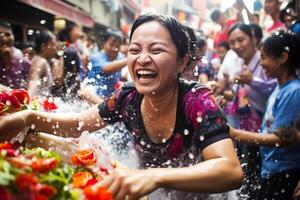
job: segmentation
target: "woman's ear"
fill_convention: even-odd
[[[279,64],[283,64],[287,62],[289,56],[287,52],[282,52],[280,58],[279,62],[281,63]]]
[[[179,63],[179,72],[178,70],[179,74],[182,74],[184,70],[187,66],[187,64],[189,60],[190,59],[188,54],[184,54],[186,55],[184,57],[180,58]]]

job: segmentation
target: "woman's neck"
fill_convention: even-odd
[[[297,78],[297,75],[294,73],[290,73],[289,71],[285,71],[279,74],[281,75],[277,78],[279,85],[282,85],[288,81],[293,80]]]
[[[250,57],[245,58],[244,61],[247,66],[251,61],[254,56],[255,56],[256,52],[256,50],[254,46],[253,48],[253,52],[248,56]]]
[[[163,115],[166,113],[169,113],[171,109],[173,109],[177,107],[178,89],[178,84],[175,85],[177,86],[167,92],[161,94],[163,95],[157,94],[145,95],[143,100],[143,104],[144,108],[147,112],[154,113],[155,113],[156,116]]]

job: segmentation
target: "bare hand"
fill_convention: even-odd
[[[253,75],[251,71],[247,68],[244,68],[242,72],[238,75],[234,77],[234,82],[240,84],[249,84],[251,83],[253,79]]]
[[[295,189],[293,194],[293,198],[296,200],[300,200],[300,181],[299,181]]]
[[[115,200],[124,200],[125,198],[129,200],[135,200],[148,194],[155,190],[158,187],[155,181],[155,175],[152,170],[142,170],[132,169],[121,167],[115,170],[108,176],[101,181],[101,185],[107,188],[112,192]]]
[[[0,141],[9,141],[13,138],[17,136],[20,132],[26,128],[26,121],[27,115],[30,113],[27,111],[21,111],[14,113],[5,115],[0,118]]]

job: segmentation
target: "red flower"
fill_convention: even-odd
[[[9,149],[13,149],[13,145],[11,143],[5,142],[4,143],[0,143],[0,150],[6,149],[5,150]]]
[[[46,159],[39,159],[33,160],[32,164],[32,168],[35,172],[36,171],[43,173],[47,172],[55,168],[56,168],[57,164],[57,160],[54,158],[50,158]]]
[[[0,116],[10,108],[4,103],[0,102]]]
[[[20,174],[16,176],[16,178],[15,183],[17,187],[20,191],[27,190],[38,184],[38,178],[33,174],[29,173],[27,174]]]
[[[87,150],[83,150],[79,151],[71,157],[71,160],[74,165],[90,165],[95,164],[97,160],[96,155],[93,149],[85,149]]]
[[[112,193],[105,188],[98,184],[93,184],[95,185],[88,186],[84,188],[84,194],[87,200],[113,200],[113,196]]]
[[[13,94],[6,92],[2,92],[4,93],[0,93],[0,103],[8,105],[10,109],[8,110],[10,111],[14,111],[14,109],[16,110],[20,110],[21,106],[21,105],[16,96],[12,95]]]
[[[55,188],[52,186],[45,184],[37,184],[35,188],[35,191],[39,193],[41,195],[46,197],[50,197],[54,196],[57,192]]]
[[[73,175],[72,180],[73,186],[79,188],[83,188],[87,185],[89,181],[93,179],[93,175],[89,172],[77,172],[77,173]]]
[[[18,99],[19,103],[24,104],[29,104],[30,102],[30,97],[27,91],[22,89],[16,89],[12,91],[11,92],[12,96],[14,96]]]
[[[13,199],[11,193],[5,188],[4,187],[0,187],[0,199],[3,200],[12,200]]]
[[[59,107],[53,102],[49,102],[47,99],[43,101],[42,104],[44,110],[49,111],[53,111],[57,109]]]

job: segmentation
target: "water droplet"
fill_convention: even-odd
[[[140,143],[143,147],[146,143],[145,142],[145,141],[142,140]]]
[[[203,119],[202,118],[200,115],[199,117],[197,117],[196,121],[197,119],[197,122],[201,123]]]
[[[281,145],[279,143],[275,143],[275,146],[278,147]]]
[[[78,125],[79,127],[83,127],[84,125],[84,121],[83,123],[82,121],[78,123]]]
[[[184,131],[184,135],[188,135],[189,134],[189,130],[185,129]]]
[[[189,153],[188,155],[190,159],[194,159],[194,154],[193,153]]]
[[[51,118],[47,118],[47,122],[49,123],[53,120]]]
[[[285,193],[285,189],[281,189],[281,192],[282,194]]]
[[[199,137],[200,141],[202,141],[206,138],[202,135]]]
[[[40,20],[40,24],[45,24],[46,22],[46,20]]]
[[[32,124],[30,127],[30,129],[34,130],[36,126],[34,125],[36,124]]]
[[[162,143],[166,143],[167,140],[164,138],[162,139]]]

